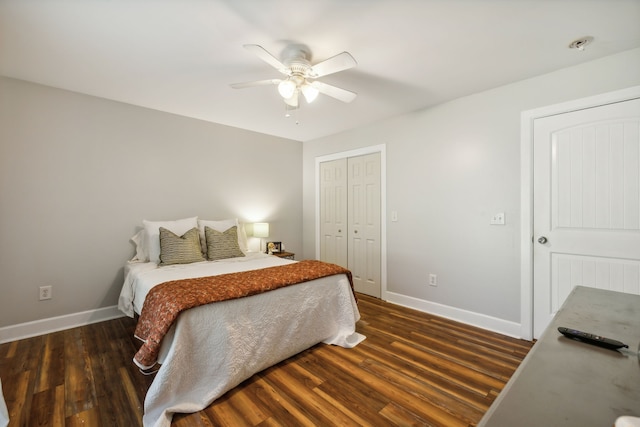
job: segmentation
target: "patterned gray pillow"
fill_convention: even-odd
[[[207,248],[207,259],[211,261],[236,257],[244,257],[245,255],[239,248],[236,226],[231,227],[223,232],[218,231],[205,225],[205,233]]]
[[[175,264],[187,264],[205,260],[202,254],[199,237],[199,232],[197,228],[193,228],[185,233],[183,236],[178,236],[169,230],[162,227],[159,228],[160,248],[159,265],[163,266]]]

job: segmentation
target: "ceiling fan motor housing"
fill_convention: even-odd
[[[292,76],[312,77],[310,74],[311,68],[310,59],[311,61],[311,53],[309,48],[306,45],[297,44],[291,45],[285,48],[282,53],[283,63],[289,70],[289,75]]]

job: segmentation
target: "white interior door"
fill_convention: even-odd
[[[361,156],[348,158],[347,166],[348,170],[348,202],[347,206],[349,239],[348,244],[348,268],[352,271],[355,291],[380,298],[381,293],[381,213],[380,162],[380,152]]]
[[[320,260],[336,264],[348,269],[347,240],[347,158],[334,160],[320,163]]]
[[[636,294],[640,293],[640,98],[537,119],[534,123],[533,161],[533,337],[539,337],[574,286],[581,285]]]

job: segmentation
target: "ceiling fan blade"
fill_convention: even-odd
[[[353,57],[347,52],[343,52],[312,66],[311,71],[311,77],[316,78],[331,74],[351,68],[355,67],[357,63]]]
[[[246,44],[242,46],[253,53],[265,62],[275,68],[283,74],[287,74],[287,68],[284,64],[262,47],[258,45],[252,44]]]
[[[261,80],[257,81],[245,82],[230,84],[231,87],[235,89],[239,89],[243,88],[259,86],[270,85],[276,85],[278,84],[283,80],[279,79],[268,79],[266,80]]]
[[[357,94],[354,92],[347,90],[334,86],[319,81],[315,81],[311,83],[312,87],[316,88],[319,92],[339,100],[343,102],[348,103],[352,101],[356,98]]]

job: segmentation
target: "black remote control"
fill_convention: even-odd
[[[614,350],[621,348],[627,348],[629,346],[619,341],[603,337],[598,335],[585,332],[569,328],[563,327],[558,327],[558,331],[567,337],[572,339],[581,341],[590,344]]]

